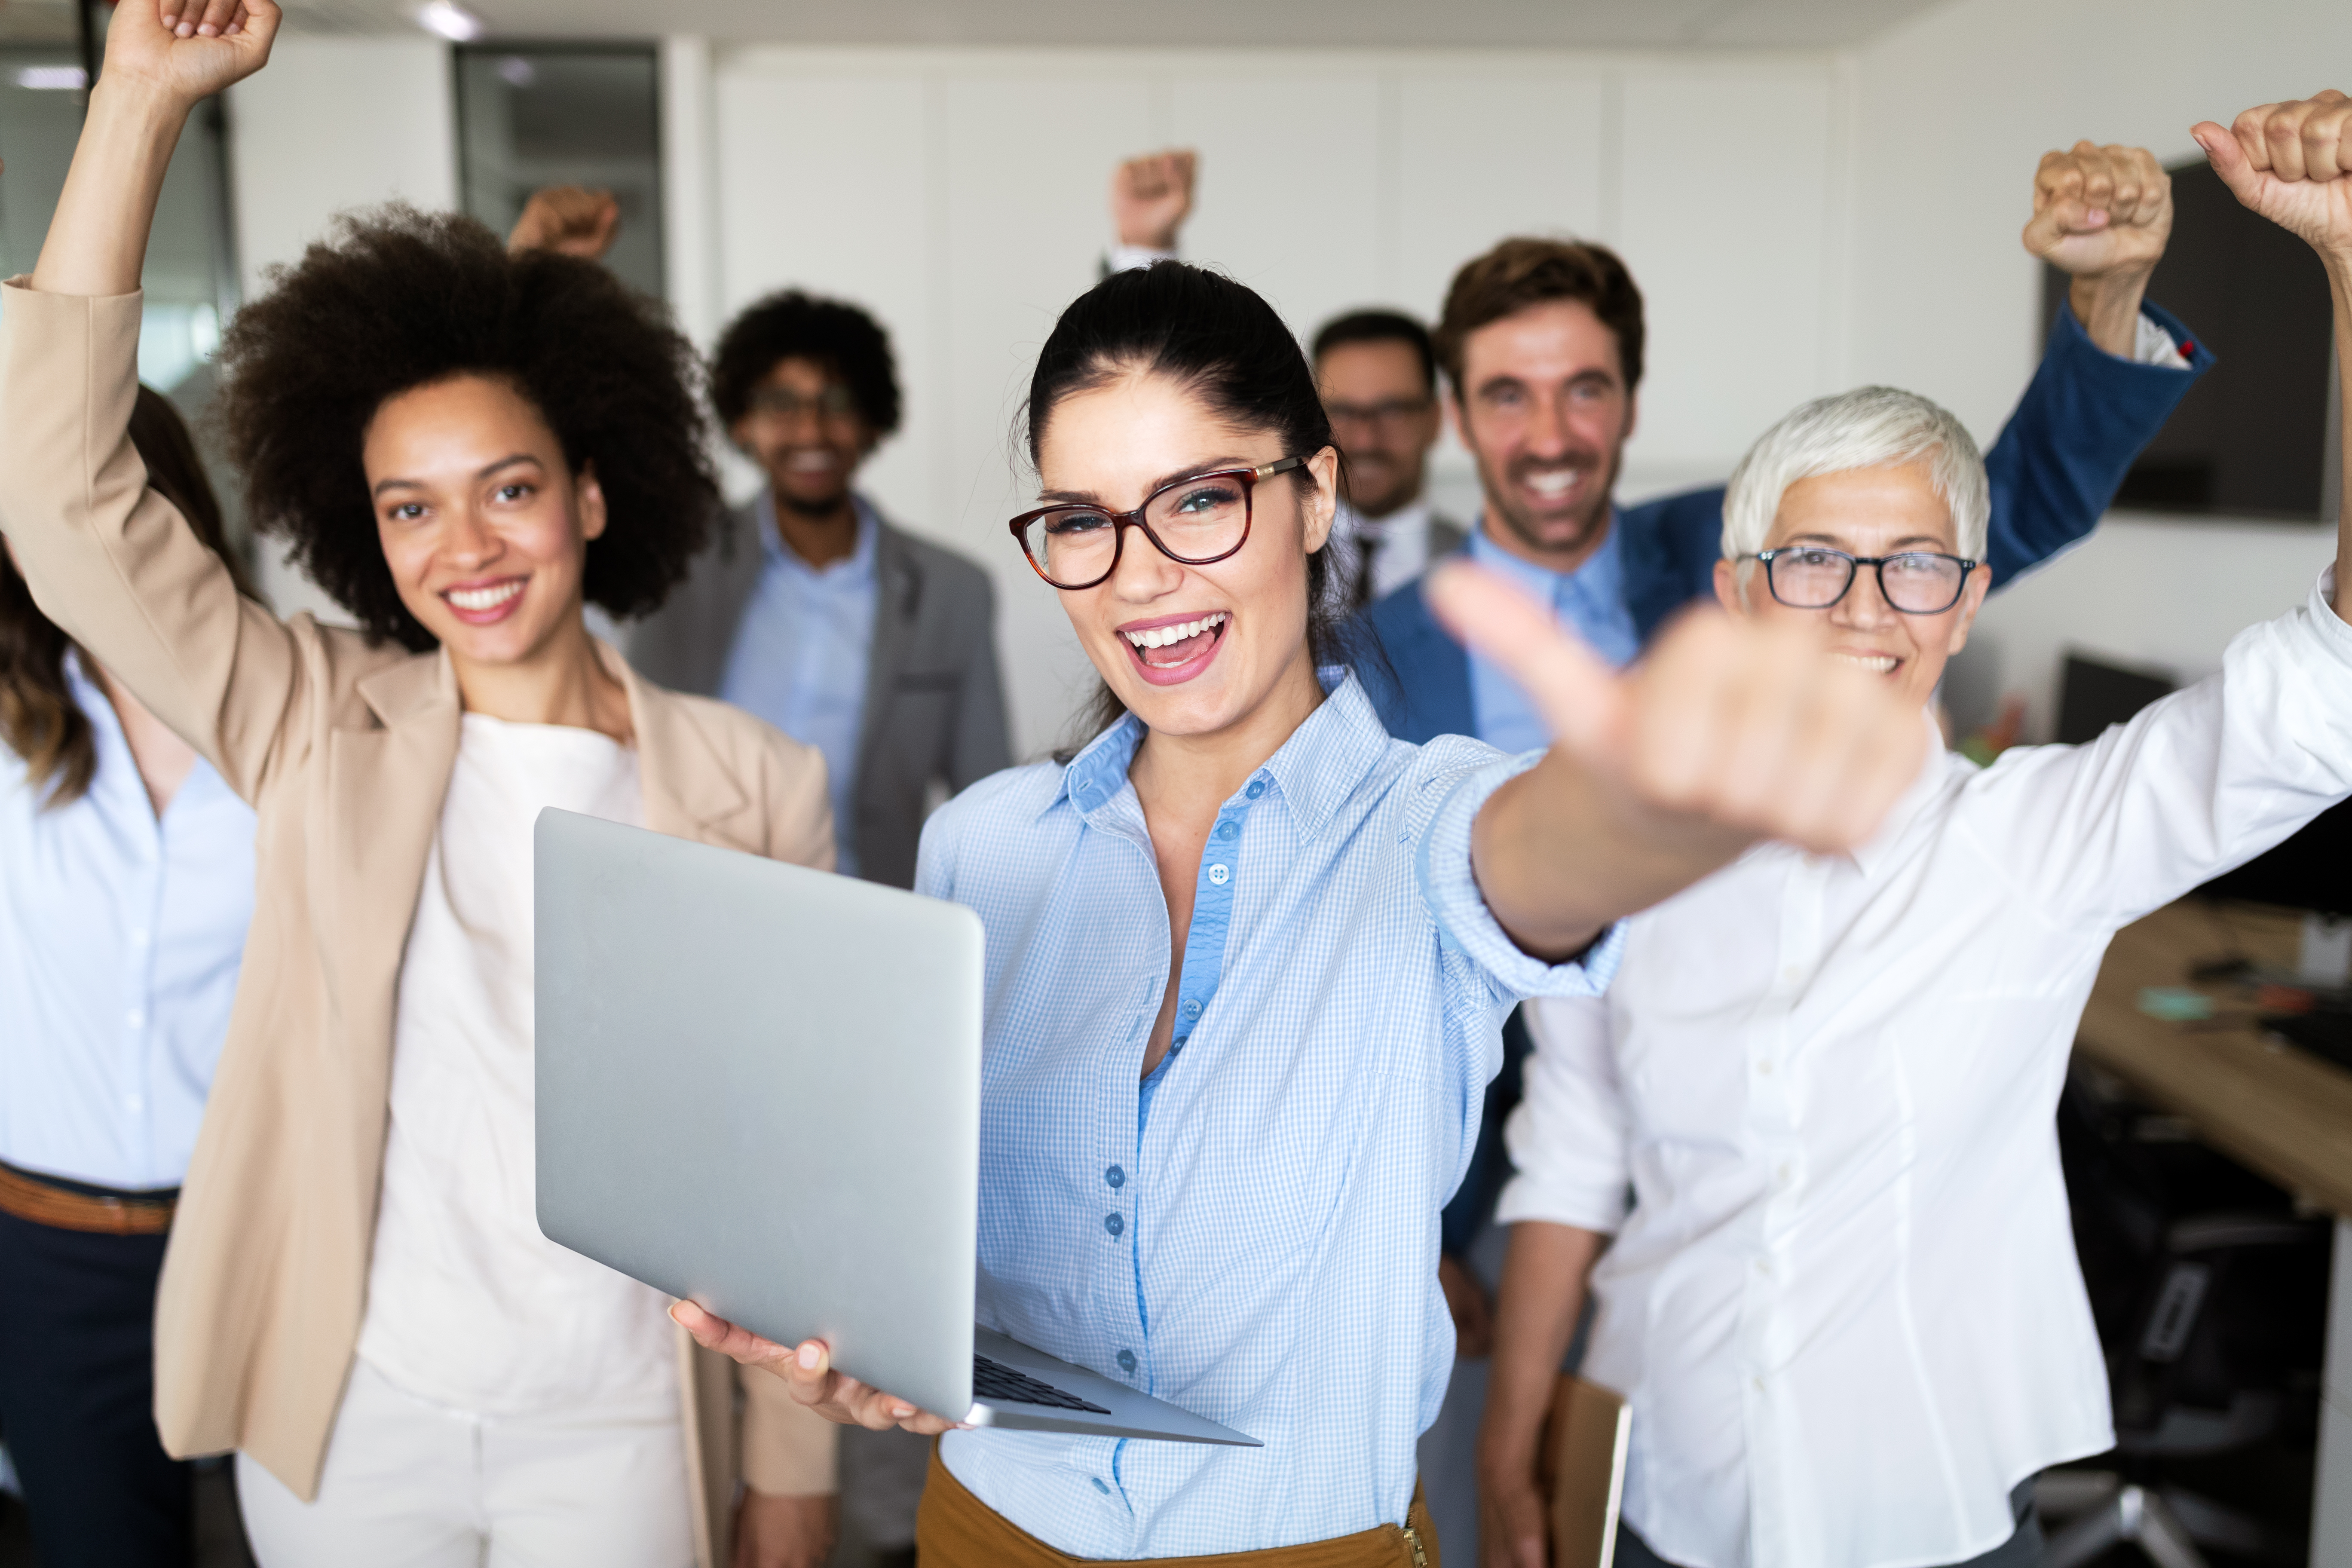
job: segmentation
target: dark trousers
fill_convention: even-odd
[[[166,1237],[89,1234],[38,1225],[0,1212],[0,1432],[22,1482],[37,1559],[43,1568],[188,1568],[194,1553],[192,1468],[165,1456],[152,1417],[152,1315]]]
[[[2012,1490],[2011,1504],[2018,1528],[2013,1535],[2002,1544],[1951,1568],[2038,1568],[2042,1562],[2044,1540],[2033,1498],[2033,1482],[2030,1478]],[[1630,1527],[1620,1524],[1614,1562],[1618,1568],[1675,1568],[1656,1554]]]

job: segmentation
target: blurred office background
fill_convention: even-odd
[[[2082,136],[2149,145],[2169,164],[2195,158],[2191,122],[2320,85],[2321,61],[2352,59],[2352,9],[2277,2],[2215,7],[2172,0],[1199,0],[1180,8],[1087,0],[799,1],[293,0],[276,63],[205,116],[182,150],[149,268],[148,379],[200,405],[221,320],[343,209],[395,197],[509,224],[529,189],[567,180],[613,187],[625,212],[614,268],[667,300],[698,342],[751,299],[792,283],[862,301],[892,329],[908,398],[906,427],[866,470],[866,488],[896,519],[981,557],[996,574],[1019,748],[1034,753],[1062,731],[1087,670],[1050,593],[1033,579],[1002,530],[1028,491],[1011,435],[1035,347],[1110,242],[1104,193],[1117,158],[1172,143],[1202,150],[1201,194],[1185,249],[1264,290],[1304,334],[1337,310],[1378,301],[1432,315],[1454,266],[1510,231],[1575,232],[1620,247],[1650,300],[1653,346],[1622,497],[1722,478],[1754,434],[1800,399],[1870,380],[1912,386],[1950,405],[1989,442],[2033,366],[2042,327],[2041,268],[2017,244],[2037,155]],[[1951,692],[1965,725],[2012,689],[2032,700],[2029,733],[2047,733],[2065,647],[2192,677],[2214,666],[2231,632],[2293,600],[2333,547],[2319,513],[2238,515],[2209,498],[2184,515],[2120,510],[2094,542],[1993,603]],[[0,2],[0,267],[30,267],[79,116],[77,0]],[[1475,513],[1475,481],[1449,443],[1435,489],[1448,510]],[[2326,377],[2278,395],[2317,427]],[[270,570],[281,606],[309,603],[299,581]],[[2228,360],[2226,324],[2190,321]]]

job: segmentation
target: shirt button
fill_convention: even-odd
[[[1137,1359],[1132,1350],[1123,1349],[1118,1353],[1117,1360],[1118,1363],[1123,1372],[1133,1373],[1137,1365]]]
[[[1111,1237],[1116,1237],[1121,1235],[1125,1227],[1123,1217],[1118,1213],[1111,1213],[1104,1219],[1104,1226]]]
[[[134,1029],[143,1027],[145,1015],[143,1009],[135,1007],[129,1010],[126,1015],[126,1021],[129,1026]]]
[[[1782,977],[1785,982],[1794,983],[1801,978],[1802,971],[1801,967],[1793,964],[1783,967]]]
[[[1755,1268],[1759,1274],[1768,1278],[1771,1276],[1772,1268],[1769,1259],[1759,1258],[1755,1261]]]
[[[1230,840],[1234,837],[1237,832],[1237,826],[1229,820],[1220,824],[1216,829],[1216,837],[1222,840]]]
[[[1208,873],[1208,878],[1212,884],[1222,887],[1229,881],[1231,874],[1229,869],[1224,864],[1217,864],[1211,867]]]
[[[1108,1184],[1114,1189],[1123,1186],[1126,1177],[1123,1168],[1116,1163],[1108,1167],[1105,1174],[1105,1179]]]
[[[1091,1478],[1093,1486],[1099,1493],[1108,1496],[1110,1489],[1100,1478]]]
[[[1764,1378],[1760,1375],[1751,1378],[1752,1387],[1759,1393],[1765,1392],[1766,1385]]]
[[[1196,1019],[1202,1010],[1201,1003],[1196,999],[1188,999],[1181,1005],[1182,1016],[1189,1019]]]
[[[1245,793],[1248,798],[1255,800],[1261,797],[1265,788],[1265,784],[1262,780],[1250,784]]]
[[[143,928],[133,928],[129,934],[133,945],[144,945],[149,939],[147,931]]]
[[[1760,1076],[1770,1076],[1773,1070],[1773,1063],[1769,1058],[1759,1061],[1758,1065],[1758,1071]]]
[[[1778,1167],[1777,1174],[1779,1182],[1784,1186],[1790,1184],[1792,1178],[1791,1168],[1788,1163],[1784,1163]]]

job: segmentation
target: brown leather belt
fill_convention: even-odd
[[[971,1494],[942,1463],[935,1442],[917,1523],[917,1555],[923,1568],[1120,1568],[1116,1562],[1073,1557],[1026,1533]],[[1418,1483],[1405,1525],[1383,1525],[1347,1536],[1282,1548],[1158,1560],[1184,1568],[1442,1568],[1437,1539]]]
[[[27,1222],[79,1232],[124,1236],[156,1235],[169,1230],[176,1204],[177,1189],[159,1194],[118,1194],[77,1190],[0,1163],[0,1212]]]

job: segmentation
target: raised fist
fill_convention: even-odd
[[[183,110],[259,69],[266,62],[282,14],[273,0],[120,0],[108,27],[100,84],[110,93],[126,89]]]
[[[1111,209],[1120,246],[1163,251],[1175,250],[1181,225],[1192,211],[1197,160],[1192,150],[1171,150],[1126,161],[1115,168],[1111,187]]]
[[[2083,140],[2067,152],[2043,154],[2034,180],[2033,215],[2021,234],[2026,249],[2077,279],[2097,279],[2117,273],[2147,274],[2164,253],[2173,217],[2169,177],[2147,150],[2119,145],[2099,146]]]
[[[540,249],[592,260],[602,259],[614,241],[620,218],[619,204],[610,192],[573,186],[543,187],[531,195],[507,241],[510,252]]]
[[[2303,238],[2331,263],[2352,267],[2352,97],[2330,89],[2307,100],[2265,104],[2241,113],[2227,132],[2212,121],[2201,122],[2191,130],[2219,175],[2243,205]]]

